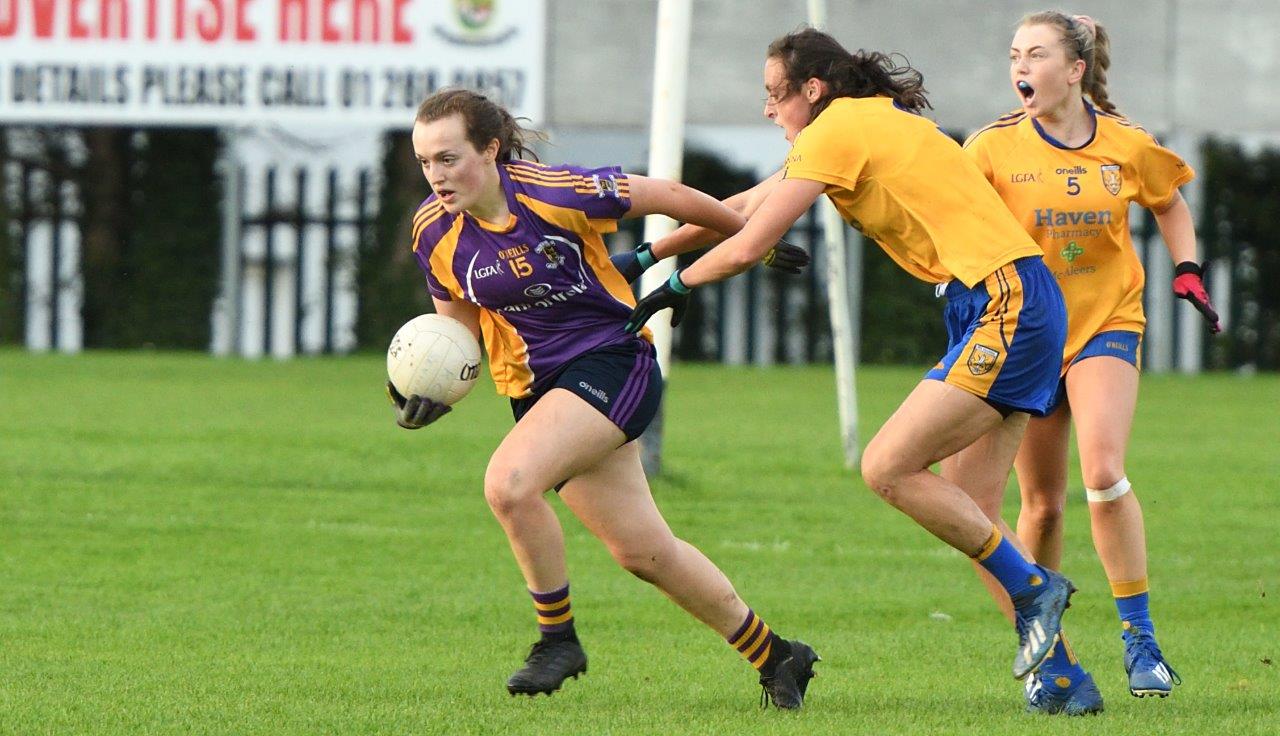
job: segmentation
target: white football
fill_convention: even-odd
[[[480,346],[468,328],[457,320],[437,314],[425,314],[414,318],[401,327],[393,338],[387,353],[387,370],[390,381],[403,396],[419,395],[446,404],[451,405],[462,399],[474,386],[479,375],[481,354]]]

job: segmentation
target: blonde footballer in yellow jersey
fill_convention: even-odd
[[[1033,243],[959,146],[918,113],[928,106],[919,72],[877,51],[848,52],[828,34],[807,28],[775,40],[766,54],[764,114],[782,129],[793,146],[783,172],[742,196],[743,210],[752,212],[745,227],[638,302],[627,328],[636,331],[658,310],[670,307],[677,322],[691,288],[737,275],[755,263],[824,192],[848,221],[873,238],[897,264],[924,282],[946,284],[949,343],[947,352],[868,444],[861,464],[865,484],[940,539],[973,558],[996,578],[1013,603],[1020,642],[1012,672],[1019,680],[1039,668],[1052,650],[1072,588],[1068,579],[1023,558],[1012,534],[1003,534],[946,471],[935,475],[929,466],[954,455],[1000,465],[1007,478],[1029,414],[1043,414],[1053,399],[1066,330],[1063,297]],[[673,243],[659,241],[653,249],[666,253]],[[686,230],[681,248],[698,235]]]
[[[1110,47],[1105,29],[1088,17],[1046,12],[1029,15],[1020,23],[1009,50],[1011,82],[1023,106],[973,134],[964,146],[1017,219],[1038,244],[1066,299],[1069,325],[1060,386],[1051,415],[1031,420],[1016,462],[1023,503],[1017,531],[1037,561],[1055,569],[1061,564],[1062,510],[1066,490],[1068,433],[1074,416],[1095,545],[1108,576],[1122,624],[1131,694],[1167,696],[1179,679],[1160,652],[1149,612],[1146,551],[1142,511],[1124,471],[1124,456],[1136,404],[1140,347],[1145,321],[1141,307],[1145,276],[1130,238],[1129,210],[1131,202],[1151,210],[1177,267],[1174,292],[1197,306],[1216,333],[1219,324],[1202,283],[1191,213],[1177,188],[1194,177],[1191,167],[1138,126],[1118,114],[1105,89]],[[1032,680],[1028,692],[1030,708],[1071,710],[1086,675],[1080,669],[1055,681]],[[994,479],[978,500],[985,509],[998,509],[1005,481]]]

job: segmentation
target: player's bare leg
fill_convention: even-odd
[[[982,511],[1028,560],[1035,561],[1002,518],[1002,507],[1009,475],[1008,470],[1018,449],[1028,418],[1027,413],[1012,413],[994,428],[957,453],[941,461],[940,468],[942,477],[964,490],[974,501]],[[1013,606],[1001,583],[974,560],[973,567],[1006,618],[1012,623],[1014,619]]]
[[[761,680],[774,704],[792,709],[801,706],[816,656],[807,645],[779,638],[739,597],[729,579],[699,549],[674,536],[653,500],[641,463],[637,443],[631,442],[619,448],[593,468],[574,476],[561,490],[561,498],[590,531],[603,542],[620,565],[639,578],[655,586],[677,604],[721,635],[760,672]]]
[[[523,667],[508,680],[507,687],[512,694],[554,693],[564,680],[586,671],[587,660],[573,627],[562,529],[545,496],[549,489],[606,458],[624,439],[623,432],[580,398],[563,389],[553,389],[540,399],[507,435],[492,456],[485,477],[485,497],[496,518],[501,523],[533,598],[542,637],[532,648]]]
[[[675,537],[654,503],[639,457],[637,443],[631,442],[617,449],[593,468],[575,476],[561,491],[561,498],[590,531],[603,542],[619,565],[641,579],[654,585],[688,612],[724,636],[728,636],[739,626],[747,612],[747,606],[739,597],[727,577],[697,549]]]
[[[1030,419],[1015,461],[1021,501],[1016,530],[1026,549],[1039,563],[1054,569],[1061,569],[1064,523],[1064,513],[1068,473],[1068,455],[1071,414],[1068,403],[1064,402],[1055,412],[1046,417]]]
[[[1111,489],[1125,477],[1124,461],[1136,406],[1138,387],[1138,370],[1120,358],[1101,356],[1081,361],[1073,366],[1067,374],[1067,389],[1075,420],[1083,483],[1087,489]],[[1138,580],[1147,577],[1147,559],[1142,510],[1135,493],[1125,491],[1106,501],[1089,500],[1094,543],[1109,580],[1116,581]]]
[[[1008,469],[1019,450],[1025,427],[1038,421],[1022,413],[1013,413],[999,426],[960,452],[941,462],[942,475],[967,491],[997,527],[1007,535],[1028,561],[1037,561],[1019,541],[1002,519],[1002,505],[1009,476]],[[1037,672],[1029,678],[1025,689],[1027,710],[1035,713],[1080,715],[1100,713],[1104,708],[1103,700],[1092,678],[1079,663],[1063,631],[1052,653]],[[1015,622],[1012,601],[998,580],[975,561],[974,568],[1001,610],[1010,622]]]
[[[1121,358],[1102,356],[1079,361],[1067,373],[1067,390],[1075,420],[1083,480],[1088,498],[1094,544],[1110,582],[1122,624],[1126,648],[1125,663],[1132,694],[1167,696],[1181,679],[1165,660],[1156,640],[1149,609],[1148,576],[1144,521],[1141,506],[1126,477],[1124,460],[1136,405],[1139,378],[1137,368]]]
[[[939,381],[922,380],[869,443],[861,463],[864,481],[883,498],[939,538],[978,561],[997,578],[1013,600],[1019,625],[1020,645],[1012,670],[1019,679],[1036,670],[1052,650],[1073,585],[1060,575],[1028,562],[961,488],[929,470],[931,465],[964,449],[1005,422],[1000,412],[969,392]]]
[[[862,476],[867,485],[893,506],[907,514],[927,530],[951,546],[971,556],[976,554],[991,536],[992,524],[975,502],[958,486],[929,470],[931,465],[960,451],[1003,423],[1001,415],[979,398],[963,390],[939,381],[925,380],[920,383],[870,441],[862,457]]]
[[[556,485],[587,468],[596,465],[624,440],[622,432],[597,411],[569,391],[554,388],[538,401],[507,435],[491,457],[484,483],[486,501],[503,528],[530,590],[552,590],[567,583],[563,536],[559,522],[544,495]]]

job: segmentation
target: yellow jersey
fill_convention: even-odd
[[[1096,123],[1093,138],[1078,148],[1069,148],[1054,139],[1021,110],[1006,115],[971,135],[964,146],[1016,218],[1044,251],[1045,260],[1064,294],[1070,322],[1063,366],[1069,365],[1094,335],[1111,329],[1142,333],[1146,321],[1141,307],[1145,275],[1130,237],[1129,208],[1131,201],[1157,211],[1169,206],[1181,185],[1194,177],[1194,171],[1182,158],[1162,146],[1142,128],[1120,116],[1101,112],[1086,104]]]
[[[889,97],[841,98],[833,100],[798,136],[786,161],[784,177],[812,180],[826,184],[825,191],[845,220],[874,241],[908,273],[926,282],[942,283],[957,279],[972,288],[1001,267],[1017,259],[1041,253],[958,144],[940,131],[932,121],[900,107]]]

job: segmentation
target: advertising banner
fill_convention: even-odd
[[[545,53],[545,8],[543,0],[0,0],[0,122],[91,124],[253,125],[257,124],[406,127],[424,96],[446,86],[464,86],[486,93],[519,116],[542,121]]]

